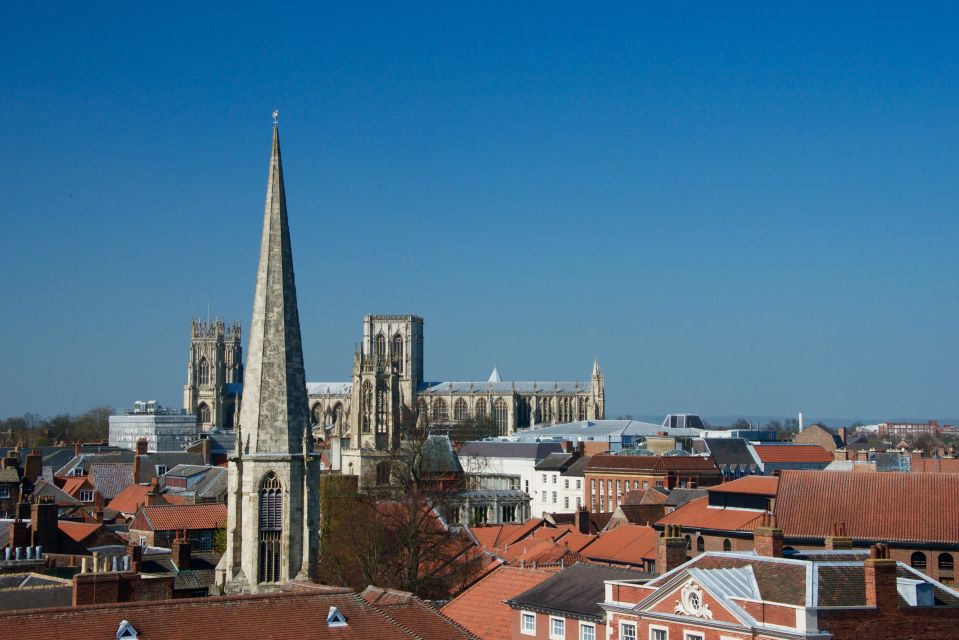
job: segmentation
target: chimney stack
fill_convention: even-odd
[[[148,451],[148,442],[145,437],[141,437],[136,441],[135,450],[135,455],[146,455]]]
[[[146,505],[150,506],[160,504],[165,504],[158,486],[158,480],[156,476],[153,476],[151,480],[150,487],[146,495],[147,500]]]
[[[864,561],[865,579],[866,605],[876,607],[882,611],[888,611],[898,609],[897,562],[891,559],[888,544],[877,544],[870,547],[870,557]]]
[[[657,540],[656,559],[656,571],[661,574],[668,572],[685,563],[687,559],[686,543],[680,525],[666,525]]]
[[[51,553],[56,553],[59,549],[58,508],[52,497],[40,497],[37,502],[31,505],[31,527],[32,545],[41,547]]]
[[[42,455],[38,449],[33,449],[26,457],[24,471],[24,478],[31,483],[35,483],[42,475]]]
[[[574,516],[574,523],[578,532],[582,534],[589,534],[589,513],[584,506],[576,512]]]
[[[143,547],[138,544],[130,544],[128,547],[128,554],[130,558],[130,571],[138,573],[141,568],[143,556]]]
[[[187,570],[191,568],[191,553],[192,547],[184,532],[174,540],[172,546],[172,559],[178,571]]]
[[[841,550],[853,548],[853,541],[851,537],[847,536],[846,531],[845,523],[833,523],[830,527],[829,535],[825,539],[825,546],[827,550]]]
[[[83,446],[81,441],[76,441],[75,444],[75,456],[78,456],[82,454],[82,446]]]
[[[778,528],[775,515],[769,514],[764,514],[761,525],[754,530],[754,549],[758,555],[770,557],[783,557],[784,536],[782,530]]]

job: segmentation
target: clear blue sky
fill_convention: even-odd
[[[426,374],[432,379],[485,379],[494,363],[506,379],[586,379],[596,355],[607,376],[608,414],[671,412],[871,417],[959,415],[956,399],[959,210],[959,10],[955,3],[891,7],[829,3],[784,9],[738,3],[734,11],[681,3],[592,7],[547,3],[326,6],[253,3],[163,3],[141,10],[124,3],[8,3],[0,49],[0,197],[3,294],[0,298],[0,417],[32,410],[43,415],[152,398],[177,407],[183,397],[190,316],[212,313],[249,324],[267,170],[272,108],[279,107],[307,374],[310,380],[347,380],[364,313],[415,313],[426,317]]]

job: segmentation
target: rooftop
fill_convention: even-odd
[[[828,464],[834,460],[834,455],[818,445],[786,444],[778,444],[776,445],[754,445],[753,449],[762,463],[818,463]]]
[[[511,640],[512,610],[503,602],[534,587],[557,573],[548,570],[510,566],[501,566],[459,595],[442,608],[442,613],[472,633],[487,640]]]

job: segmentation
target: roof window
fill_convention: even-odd
[[[329,627],[346,627],[347,623],[346,618],[338,608],[334,606],[331,606],[327,617],[327,623]]]
[[[138,633],[134,627],[126,620],[122,620],[116,633],[117,640],[136,640],[138,636]]]

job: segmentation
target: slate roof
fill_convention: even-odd
[[[162,638],[166,640],[193,640],[219,634],[228,624],[230,640],[301,640],[306,637],[315,640],[368,640],[374,638],[434,638],[438,640],[452,640],[475,637],[441,617],[438,613],[416,598],[389,602],[389,606],[368,602],[369,595],[348,593],[343,590],[308,586],[303,589],[270,594],[126,603],[16,612],[0,614],[0,628],[14,629],[32,640],[87,640],[108,634],[111,639],[123,620],[127,620],[141,638]],[[336,607],[348,621],[345,627],[329,627],[327,617],[331,607]]]
[[[226,526],[227,513],[225,504],[198,504],[196,505],[159,505],[145,506],[140,509],[130,526],[130,529],[159,531],[216,529]]]
[[[750,451],[746,440],[741,438],[707,438],[703,440],[708,451],[719,466],[756,466],[757,462]]]
[[[170,574],[174,576],[174,590],[191,590],[206,589],[215,583],[215,570],[221,556],[220,552],[212,551],[191,551],[191,569],[178,569],[171,557],[144,559],[141,566],[141,572],[145,574]]]
[[[679,507],[687,503],[692,500],[704,497],[708,495],[707,489],[676,488],[669,491],[665,498],[664,502],[665,506],[672,507]]]
[[[109,463],[95,462],[89,466],[89,473],[96,490],[107,500],[111,500],[124,489],[133,483],[132,473],[133,469],[133,463],[121,463],[113,462]]]
[[[18,484],[20,481],[20,477],[16,468],[12,467],[8,467],[6,468],[0,468],[0,483],[11,483]]]
[[[603,621],[603,611],[600,604],[605,598],[605,580],[640,580],[652,578],[656,575],[628,569],[583,563],[577,563],[550,577],[536,586],[511,598],[507,597],[507,603],[510,607],[560,614],[573,618],[599,622]]]
[[[567,467],[560,475],[564,477],[583,477],[586,466],[590,460],[590,456],[583,455]]]
[[[137,483],[149,483],[153,477],[158,475],[157,470],[157,466],[162,466],[169,470],[179,465],[187,464],[194,465],[205,465],[205,461],[201,452],[195,452],[178,451],[174,452],[156,452],[150,453],[140,456],[140,468]]]
[[[442,613],[472,633],[486,640],[512,640],[512,610],[504,601],[532,588],[554,575],[560,575],[553,571],[512,566],[501,566],[452,600],[441,609]]]
[[[787,537],[825,538],[832,523],[845,523],[847,534],[855,540],[958,544],[959,540],[959,474],[911,473],[893,473],[889,472],[861,473],[815,471],[784,471],[780,477],[775,510],[777,521]]]
[[[51,481],[39,480],[34,486],[33,497],[52,497],[58,506],[77,506],[81,505],[80,501],[66,493]]]
[[[67,580],[54,578],[31,573],[29,574],[10,574],[0,576],[0,611],[10,611],[29,608],[34,609],[71,606],[72,600],[72,583]]]
[[[132,462],[134,455],[134,451],[128,449],[108,448],[103,448],[99,451],[87,451],[84,449],[80,455],[72,455],[65,464],[58,469],[54,466],[56,476],[64,476],[71,475],[74,469],[78,467],[83,470],[84,474],[89,473],[90,464],[105,462]]]
[[[459,456],[498,458],[525,458],[541,460],[552,453],[561,451],[563,446],[559,442],[539,442],[535,443],[519,442],[472,441],[464,444],[459,451]]]
[[[665,431],[668,436],[695,437],[701,435],[702,431],[698,429],[686,428],[669,428],[656,424],[635,420],[624,419],[620,420],[588,420],[517,430],[513,435],[521,439],[534,438],[555,438],[564,437],[573,441],[584,440],[603,440],[618,439],[624,436],[644,437],[653,436]]]
[[[716,465],[710,457],[690,456],[630,456],[606,454],[599,454],[591,457],[586,466],[586,472],[619,471],[659,472],[676,471],[691,471],[718,472]]]
[[[540,471],[561,471],[566,468],[573,454],[565,452],[555,452],[549,454],[535,465],[535,470]]]
[[[488,392],[495,394],[508,394],[512,393],[529,394],[539,393],[550,394],[573,394],[589,392],[592,384],[588,381],[509,381],[493,382],[487,381],[459,381],[425,382],[423,388],[418,391],[422,394],[442,395],[451,394],[472,394]]]
[[[309,396],[325,395],[340,396],[349,396],[352,392],[352,382],[306,382],[307,392]]]

